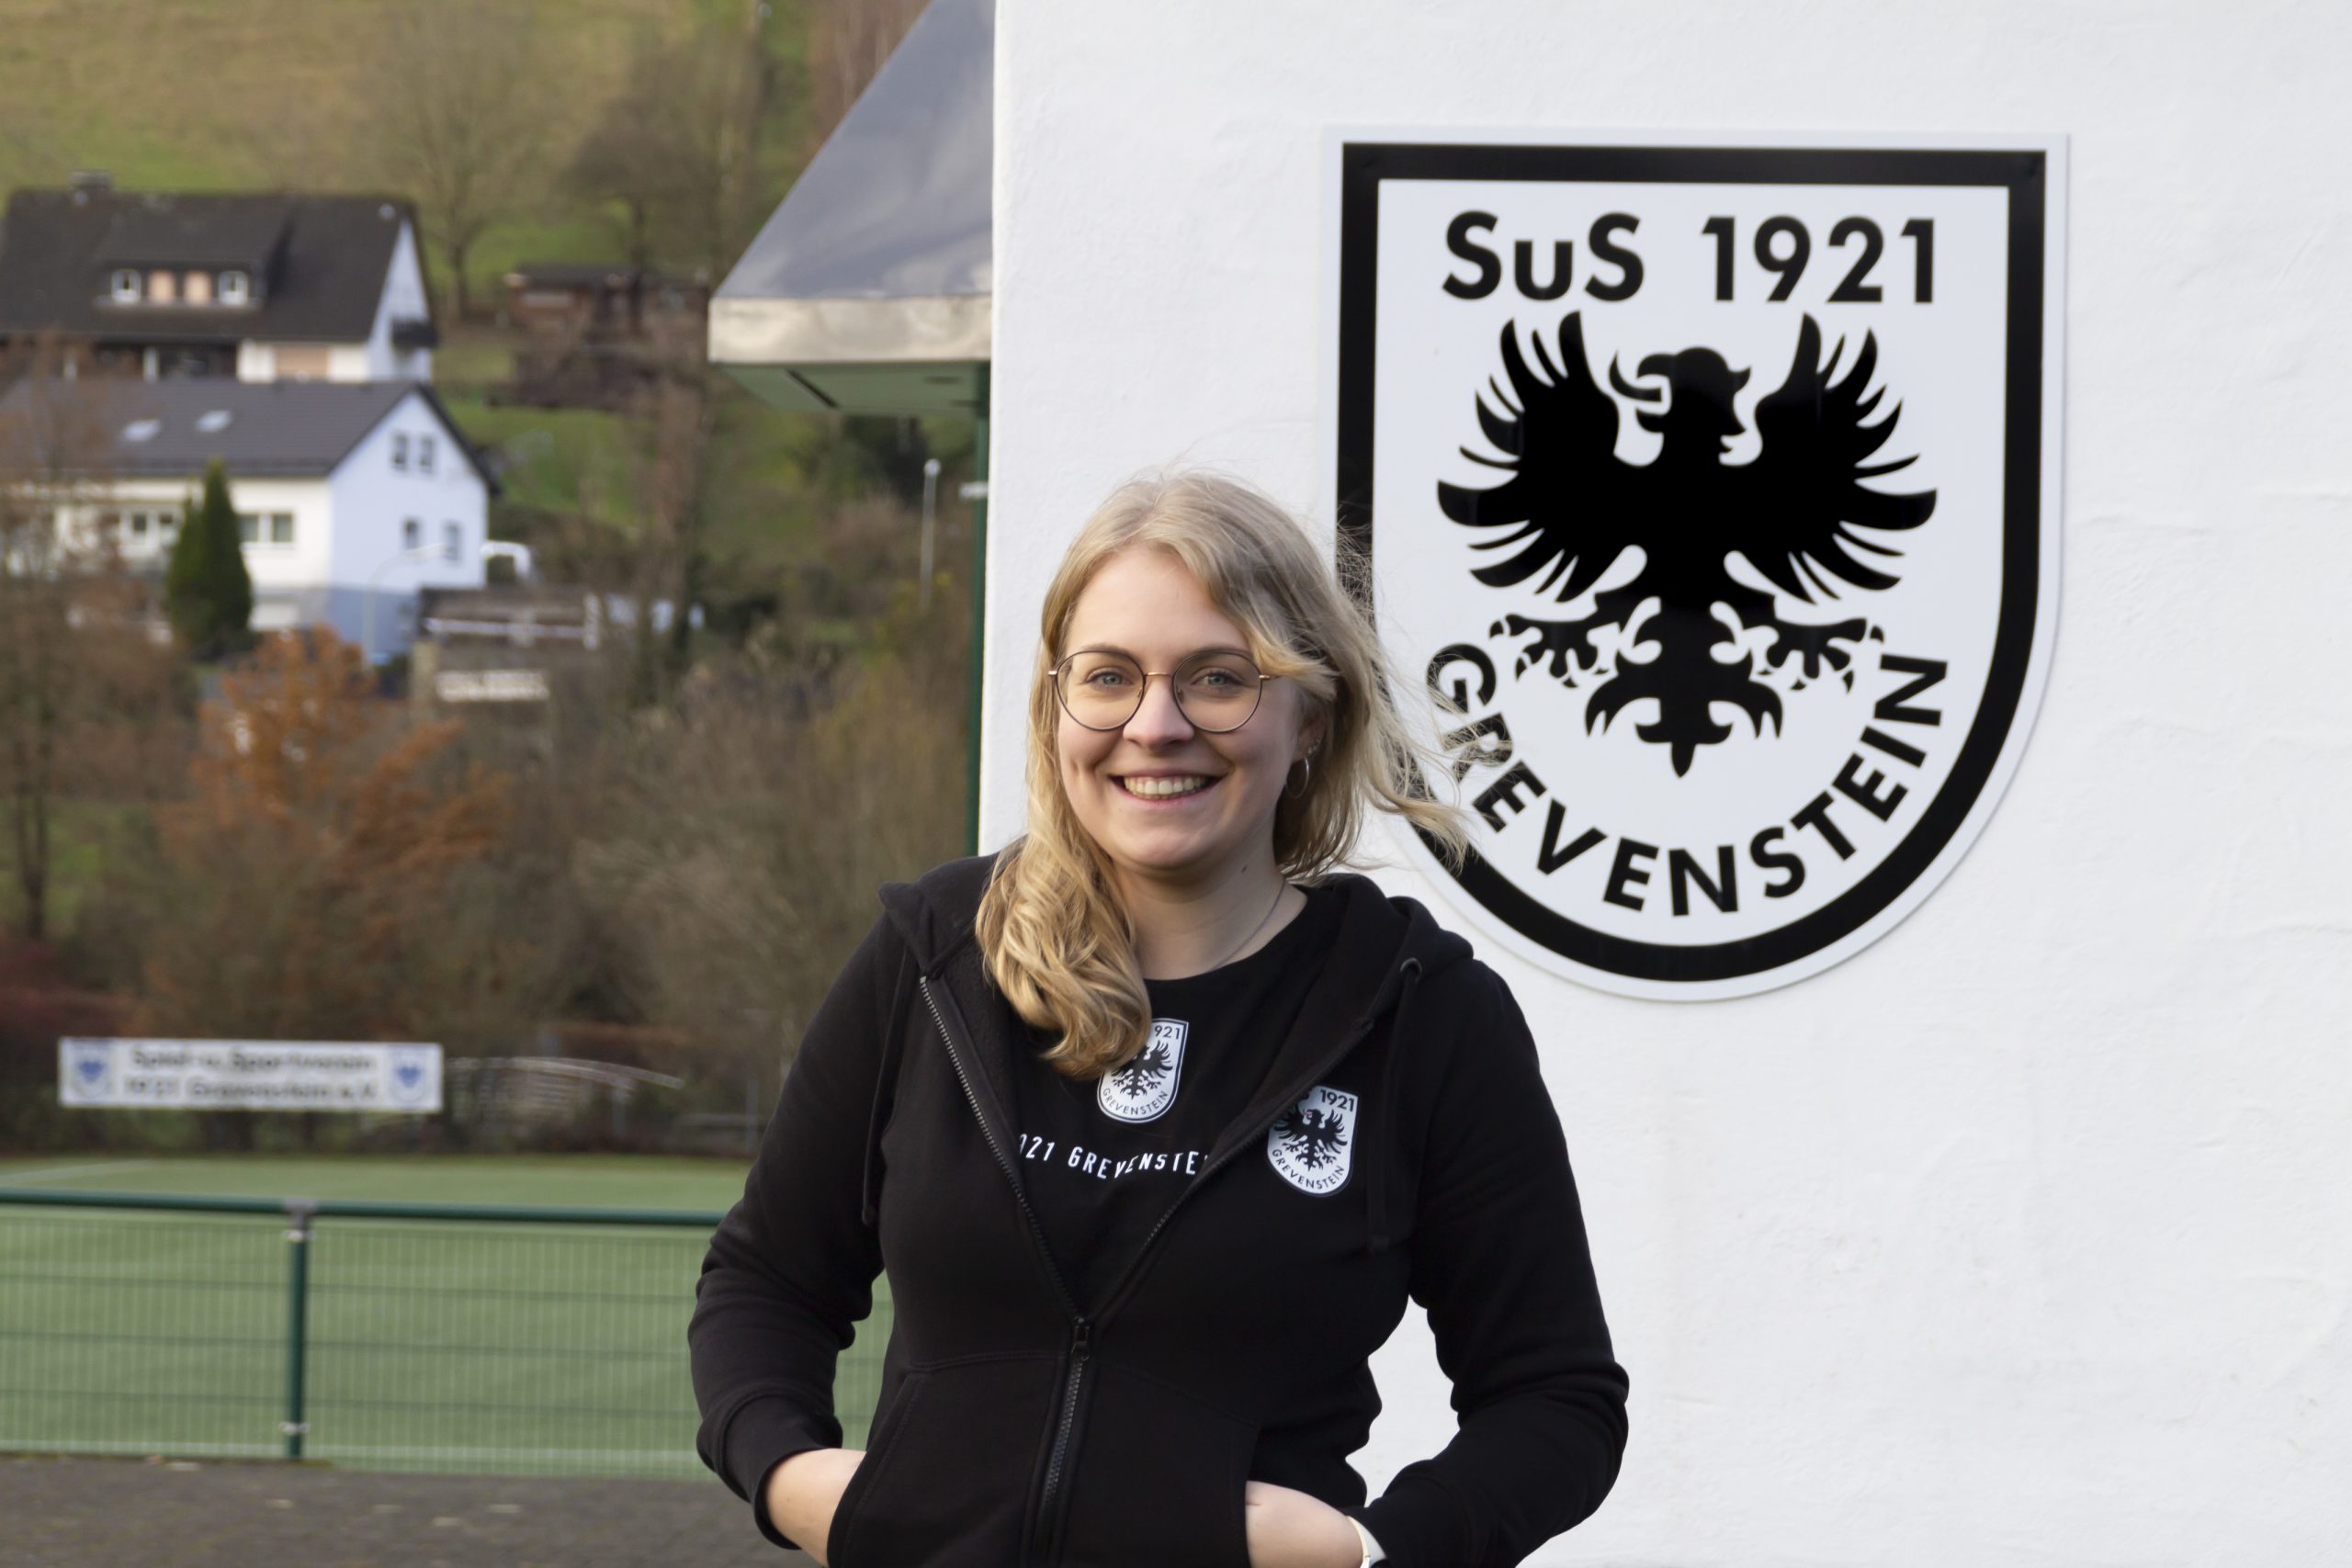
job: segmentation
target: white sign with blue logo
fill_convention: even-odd
[[[442,1048],[439,1044],[106,1038],[67,1038],[60,1041],[59,1101],[64,1107],[303,1111],[356,1111],[429,1113],[442,1111]]]

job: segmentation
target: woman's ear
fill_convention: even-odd
[[[1293,761],[1319,754],[1329,736],[1330,716],[1329,708],[1321,703],[1310,703],[1307,714],[1301,723],[1298,748]]]

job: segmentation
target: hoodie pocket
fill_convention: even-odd
[[[828,1537],[826,1558],[833,1568],[958,1568],[975,1562],[1014,1564],[1020,1557],[1030,1483],[1057,1382],[1058,1358],[1049,1355],[986,1357],[910,1367],[875,1427],[866,1453],[840,1500]]]
[[[1069,1492],[1060,1568],[1249,1568],[1243,1495],[1258,1432],[1258,1424],[1145,1374],[1097,1360],[1098,1377],[1089,1403]]]

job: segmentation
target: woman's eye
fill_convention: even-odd
[[[1124,672],[1114,670],[1100,670],[1085,677],[1084,683],[1099,687],[1104,687],[1125,683]]]

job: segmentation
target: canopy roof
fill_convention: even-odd
[[[718,289],[710,308],[709,356],[767,400],[782,406],[890,413],[981,412],[980,371],[990,353],[993,0],[933,0]]]

